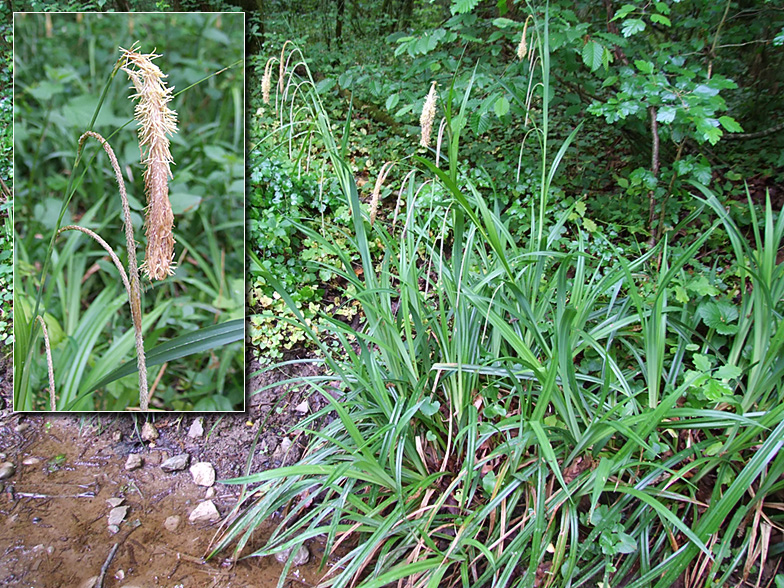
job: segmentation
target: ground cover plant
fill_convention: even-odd
[[[161,408],[183,410],[238,410],[244,404],[242,343],[243,289],[243,188],[242,15],[39,15],[18,15],[17,74],[16,175],[25,179],[17,190],[15,409],[28,411],[50,406],[45,394],[33,393],[55,383],[57,410],[122,410],[132,406]],[[135,230],[141,236],[144,210],[147,248],[141,268],[148,279],[140,290],[135,255]],[[164,75],[150,56],[137,48],[134,37],[153,39],[169,65]],[[131,99],[135,90],[140,129],[137,141]],[[51,350],[53,371],[38,350],[44,345]],[[132,322],[119,310],[131,305]],[[176,170],[167,187],[168,163]],[[135,168],[140,152],[147,169]],[[44,341],[38,338],[40,321],[44,324]],[[177,34],[199,42],[181,43]],[[168,99],[177,112],[166,114]],[[119,198],[128,184],[127,203]],[[149,396],[143,392],[150,377]]]
[[[526,139],[507,146],[531,177],[523,202],[511,207],[503,174],[478,174],[483,148],[471,144],[476,98],[483,85],[477,69],[458,63],[434,85],[429,78],[408,91],[421,95],[421,143],[431,148],[395,161],[397,172],[361,189],[365,159],[352,150],[354,116],[344,108],[341,125],[330,121],[337,107],[327,94],[334,82],[312,75],[302,53],[287,43],[259,61],[258,109],[271,120],[260,123],[258,154],[272,161],[259,165],[251,234],[257,247],[252,266],[251,304],[287,307],[290,317],[280,329],[297,328],[316,350],[325,373],[302,381],[330,403],[297,428],[313,437],[310,449],[295,466],[248,475],[234,482],[253,485],[214,553],[230,547],[242,555],[257,525],[278,515],[278,532],[252,556],[274,554],[319,536],[344,557],[322,583],[331,586],[614,586],[724,585],[731,581],[771,582],[784,547],[781,509],[784,431],[782,398],[784,266],[780,259],[784,219],[767,196],[728,208],[697,175],[683,179],[678,197],[685,202],[671,229],[657,235],[656,214],[666,208],[653,183],[639,192],[645,239],[624,239],[598,230],[583,199],[558,202],[579,163],[581,123],[558,122],[552,49],[558,48],[556,15],[543,6],[526,10],[513,27],[523,81],[499,85],[518,98],[518,125]],[[498,97],[488,102],[501,119],[512,109]],[[711,268],[698,260],[718,244],[722,247]],[[469,16],[477,4],[456,2],[452,14]],[[617,184],[629,186],[642,172],[631,166]],[[335,311],[354,305],[361,309],[350,318]],[[321,295],[329,300],[323,311],[309,302]],[[284,223],[272,213],[277,206],[289,211]],[[433,36],[422,35],[414,40],[428,48]],[[265,229],[278,238],[265,248]],[[338,283],[344,294],[332,307]]]

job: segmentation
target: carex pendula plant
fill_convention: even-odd
[[[17,186],[15,304],[26,320],[32,318],[41,281],[45,282],[38,307],[49,331],[59,410],[138,410],[140,403],[135,329],[127,311],[128,293],[109,253],[83,230],[61,231],[50,254],[47,247],[53,232],[70,225],[83,227],[102,237],[115,251],[129,277],[139,274],[149,408],[183,410],[235,410],[244,404],[243,381],[243,205],[243,51],[241,15],[184,13],[180,14],[112,14],[54,15],[60,42],[46,36],[45,19],[32,14],[15,16],[21,34],[16,53],[17,98],[15,160],[22,182]],[[46,370],[41,339],[29,341],[30,323],[18,321],[16,406],[21,410],[44,409]],[[88,135],[74,168],[79,139],[87,131],[96,132],[112,146],[125,184],[136,246],[142,246],[134,272],[129,269],[128,243],[116,174],[105,158],[102,140]],[[177,135],[166,134],[167,116],[160,104],[177,111]],[[23,381],[19,373],[30,345],[37,348]],[[157,72],[137,57],[152,53],[163,56],[150,59]],[[141,50],[131,45],[143,34]],[[68,209],[57,223],[65,199]],[[190,44],[180,40],[194,37],[200,41]],[[175,166],[166,151],[178,158]],[[46,274],[41,271],[49,255]]]
[[[266,63],[262,99],[275,102],[278,121],[273,136],[297,165],[314,152],[325,154],[324,166],[339,181],[351,213],[351,226],[337,238],[305,222],[298,229],[330,253],[329,271],[340,276],[363,312],[358,328],[326,315],[330,341],[312,328],[280,281],[266,275],[323,357],[324,374],[301,380],[329,404],[295,428],[313,439],[298,463],[232,480],[249,487],[211,554],[232,547],[235,555],[268,556],[319,538],[324,546],[322,586],[546,586],[625,585],[669,588],[686,570],[697,585],[722,585],[742,563],[751,571],[766,551],[772,527],[780,522],[775,496],[782,491],[784,411],[780,405],[782,264],[775,264],[784,224],[767,205],[764,220],[754,220],[754,246],[747,247],[720,204],[705,193],[704,206],[680,221],[683,227],[710,209],[719,216],[695,242],[675,247],[668,238],[630,260],[620,250],[608,261],[590,255],[590,235],[570,223],[570,209],[555,216],[549,202],[553,183],[578,129],[568,130],[559,146],[552,137],[548,12],[534,10],[520,25],[519,66],[532,72],[526,92],[511,92],[525,122],[525,147],[539,154],[538,183],[529,198],[528,236],[516,238],[490,192],[479,189],[462,170],[460,151],[474,78],[463,87],[443,79],[424,88],[421,145],[427,149],[437,128],[436,149],[397,165],[419,164],[402,181],[399,223],[361,203],[347,151],[348,121],[339,140],[299,51],[291,49]],[[712,233],[728,230],[746,286],[738,291],[745,318],[685,300],[675,286]],[[250,549],[255,529],[272,519],[277,526],[265,546]],[[563,232],[571,234],[570,248],[558,244]],[[381,241],[380,253],[371,255],[370,242]],[[439,196],[420,205],[431,191]]]
[[[130,50],[123,49],[110,77],[110,82],[119,69],[127,73],[137,92],[133,97],[138,100],[135,112],[139,128],[139,143],[143,157],[145,185],[148,203],[146,220],[147,254],[142,268],[150,279],[161,279],[172,274],[173,244],[172,230],[173,218],[168,198],[168,184],[171,160],[168,135],[176,132],[176,114],[168,106],[172,90],[166,86],[163,73],[152,61],[159,55],[139,53],[136,43]],[[105,150],[115,175],[120,196],[128,259],[127,272],[109,244],[92,230],[76,225],[60,226],[67,204],[67,200],[63,206],[44,267],[45,276],[56,238],[63,232],[74,230],[88,235],[106,250],[118,271],[127,295],[134,329],[139,383],[139,408],[146,411],[149,404],[147,374],[142,327],[141,290],[133,225],[129,203],[121,170],[114,152],[107,140],[94,131],[87,131],[79,139],[75,169],[82,155],[87,138],[96,139]],[[56,404],[52,363],[47,332],[44,328],[47,351],[47,362],[50,379],[50,409],[55,410]],[[33,314],[36,318],[31,324],[29,340],[34,340],[36,325],[45,324],[38,313],[43,285],[43,279]],[[69,397],[61,399],[63,407],[75,399]],[[25,378],[24,362],[21,367],[22,383]]]

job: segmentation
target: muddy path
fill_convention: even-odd
[[[9,375],[1,366],[0,463],[7,462],[6,478],[0,481],[0,586],[69,587],[210,587],[264,588],[277,586],[283,566],[274,557],[250,558],[233,563],[228,552],[206,563],[203,558],[219,526],[237,504],[241,487],[220,482],[245,473],[254,440],[251,473],[295,461],[304,448],[304,440],[289,432],[291,425],[303,417],[303,402],[310,412],[321,405],[300,388],[280,387],[249,397],[247,413],[227,415],[213,414],[157,415],[153,417],[108,414],[104,415],[48,416],[11,413]],[[308,543],[309,563],[292,568],[284,586],[315,586],[325,571],[317,568],[324,552],[318,542]],[[209,463],[217,481],[196,480],[189,466]],[[250,390],[291,375],[272,373],[248,380]],[[161,468],[168,458],[187,455],[188,464],[181,470],[168,472]],[[193,519],[195,510],[206,510],[209,501],[216,511],[203,520]],[[259,530],[252,546],[260,547],[273,522],[268,528]]]

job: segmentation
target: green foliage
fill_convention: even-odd
[[[316,227],[322,226],[327,218],[334,219],[340,202],[335,181],[323,182],[312,173],[304,172],[277,160],[259,157],[251,170],[248,219],[249,244],[254,252],[255,263],[250,272],[248,303],[255,313],[249,319],[249,335],[254,354],[264,362],[281,359],[285,352],[302,347],[306,340],[305,333],[292,322],[294,317],[264,276],[271,276],[283,283],[292,292],[298,306],[309,321],[315,319],[317,311],[325,294],[325,288],[315,286],[321,284],[327,285],[334,277],[333,273],[317,265],[328,261],[329,254],[319,243],[302,235],[299,228],[301,223]]]
[[[24,320],[16,319],[15,406],[28,411],[45,407],[46,363],[38,353],[40,337],[29,341],[39,287],[50,331],[65,334],[52,347],[59,410],[122,410],[139,402],[134,377],[112,383],[96,394],[90,387],[124,361],[135,366],[133,336],[126,314],[126,295],[104,250],[81,233],[67,232],[55,242],[43,287],[39,280],[54,229],[74,221],[101,234],[122,258],[126,257],[116,182],[101,148],[88,142],[79,165],[73,164],[78,137],[89,128],[95,112],[95,128],[109,140],[124,170],[137,239],[141,240],[144,193],[138,143],[127,81],[107,76],[118,58],[118,46],[130,47],[139,35],[156,39],[157,50],[164,55],[159,63],[177,93],[172,106],[178,111],[179,133],[171,139],[175,165],[168,192],[175,217],[176,275],[159,284],[147,285],[143,294],[145,345],[148,352],[168,341],[244,315],[244,248],[237,241],[243,226],[242,208],[244,187],[242,109],[242,20],[224,15],[190,15],[149,17],[144,15],[57,15],[58,36],[49,37],[43,15],[18,15],[16,57],[17,80],[16,161],[17,170],[16,211],[17,274],[16,309],[24,309]],[[164,365],[152,405],[177,410],[224,410],[244,406],[242,343],[236,342]],[[62,47],[82,46],[89,48],[77,59]],[[58,225],[63,202],[70,200]],[[150,383],[159,372],[150,371]]]
[[[701,0],[697,3],[633,2],[621,5],[609,16],[603,4],[592,2],[550,2],[550,43],[552,70],[560,83],[553,86],[549,102],[557,117],[551,136],[560,141],[572,130],[562,122],[587,113],[583,131],[574,146],[587,161],[573,159],[573,152],[567,153],[565,164],[583,168],[570,174],[567,189],[589,195],[588,204],[596,221],[609,223],[625,242],[643,240],[652,229],[658,239],[695,208],[683,183],[694,179],[707,185],[731,166],[744,168],[744,177],[759,173],[781,179],[784,134],[773,134],[741,150],[727,135],[766,127],[783,117],[775,89],[782,83],[782,53],[770,50],[781,16],[769,3],[736,13],[733,6],[725,16],[726,5]],[[431,79],[442,89],[450,85],[461,95],[473,74],[467,125],[478,140],[465,145],[462,155],[468,169],[483,164],[493,176],[497,193],[513,202],[526,196],[517,189],[528,169],[534,168],[540,145],[524,139],[529,128],[524,116],[527,105],[542,108],[536,87],[528,91],[529,56],[520,64],[515,55],[528,14],[540,15],[543,7],[484,1],[418,7],[412,28],[388,33],[386,52],[374,40],[389,30],[389,21],[376,4],[353,8],[358,18],[364,18],[363,33],[352,39],[358,59],[324,43],[323,23],[299,18],[295,9],[274,11],[266,30],[289,27],[306,39],[312,68],[325,75],[324,88],[331,89],[335,80],[363,101],[383,106],[414,141],[419,113]],[[617,191],[616,178],[627,180],[631,171],[647,172],[646,181],[626,190],[628,202],[603,205]],[[660,143],[658,174],[651,167],[651,108],[655,109]],[[379,136],[374,161],[400,157],[388,140]],[[736,182],[722,196],[743,197],[743,187]],[[328,112],[334,104],[328,92],[321,92]],[[758,169],[757,160],[768,161],[767,169]],[[494,153],[493,161],[484,160],[485,150]]]
[[[187,12],[205,11],[207,7],[216,12],[223,12],[240,11],[239,7],[229,2],[221,0],[211,0],[207,2],[199,0],[182,0],[175,2],[163,0],[27,0],[12,0],[13,10],[28,12],[124,12],[128,11],[137,12],[172,11],[176,6],[176,11]]]
[[[295,223],[302,221],[310,221],[316,224],[325,219],[334,217],[340,203],[334,181],[322,182],[314,173],[308,173],[263,157],[257,152],[256,164],[251,168],[248,218],[249,242],[259,256],[263,269],[277,273],[277,277],[290,287],[300,284],[313,282],[316,277],[313,273],[308,274],[303,256],[303,250],[313,250],[313,245],[299,235]],[[304,257],[318,261],[318,254],[311,254]],[[329,281],[328,275],[323,281]]]
[[[709,79],[703,79],[704,73],[700,67],[685,67],[684,59],[667,56],[666,60],[660,57],[656,61],[662,71],[656,72],[654,62],[635,60],[635,69],[628,67],[619,68],[617,76],[608,76],[603,83],[605,87],[618,85],[618,90],[605,102],[595,101],[588,109],[589,113],[604,117],[607,123],[613,124],[632,116],[638,117],[646,121],[649,106],[657,109],[656,120],[663,125],[660,134],[663,140],[671,139],[678,144],[686,137],[691,137],[700,142],[708,141],[714,146],[723,135],[722,127],[731,133],[743,130],[732,117],[716,114],[726,109],[726,103],[720,94],[721,90],[738,88],[735,83],[721,76],[714,76]]]
[[[612,556],[632,553],[637,550],[637,544],[633,537],[624,531],[625,527],[621,520],[621,512],[611,509],[606,505],[599,505],[590,515],[586,514],[581,515],[584,525],[590,525],[601,530],[598,543],[598,547],[604,555]]]
[[[239,484],[258,484],[213,552],[231,546],[242,552],[257,527],[275,513],[286,512],[267,543],[252,555],[275,554],[315,536],[326,536],[328,554],[339,539],[348,548],[331,577],[332,586],[380,586],[406,579],[429,586],[532,586],[546,569],[554,584],[613,585],[633,576],[632,586],[670,587],[688,567],[707,585],[721,585],[732,570],[729,554],[741,559],[752,546],[741,538],[757,508],[781,520],[765,501],[782,489],[784,412],[780,397],[784,376],[784,265],[776,258],[784,239],[784,218],[767,200],[761,214],[749,199],[744,233],[711,190],[693,179],[711,176],[700,156],[680,158],[683,192],[692,200],[671,220],[673,232],[647,251],[636,243],[621,210],[597,212],[589,197],[575,197],[568,184],[582,163],[569,160],[571,151],[586,148],[574,126],[549,117],[548,108],[567,113],[551,73],[550,50],[575,41],[588,29],[574,24],[572,40],[556,25],[551,40],[546,18],[530,26],[528,42],[540,55],[533,72],[512,71],[495,85],[480,67],[457,71],[440,84],[439,115],[445,118],[440,159],[431,151],[408,158],[402,179],[387,180],[399,195],[394,212],[371,219],[359,189],[363,160],[351,157],[351,114],[342,128],[331,124],[326,97],[303,64],[301,76],[286,70],[297,93],[275,96],[280,119],[269,126],[289,149],[263,153],[282,161],[260,171],[285,195],[273,204],[275,188],[258,204],[297,206],[301,216],[284,227],[274,244],[313,254],[294,281],[275,265],[256,260],[260,330],[279,341],[292,322],[318,351],[326,373],[302,379],[330,404],[298,427],[315,437],[298,464],[233,480]],[[492,27],[510,29],[509,22],[490,20],[480,3],[455,3],[443,30],[459,22],[461,41]],[[336,280],[361,311],[351,323],[314,304],[311,295]],[[615,176],[633,195],[645,193],[675,175],[658,177],[631,157]],[[669,25],[667,5],[658,3],[653,16],[633,6],[621,17],[630,42],[643,31]],[[299,204],[314,183],[337,182],[344,204],[334,203],[323,218]],[[484,102],[500,123],[489,149],[468,122]],[[412,58],[450,67],[450,58],[409,39],[400,44]],[[533,149],[516,175],[514,163],[523,159],[511,119],[528,120]],[[717,238],[725,253],[708,267],[697,257]],[[557,6],[553,23],[577,18]],[[656,75],[643,62],[629,75]],[[421,85],[423,75],[412,75],[399,85]],[[299,52],[283,57],[298,64]]]

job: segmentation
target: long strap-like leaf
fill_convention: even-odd
[[[161,364],[193,354],[198,353],[239,341],[244,338],[244,319],[235,319],[195,331],[168,341],[149,351],[147,355],[147,367]],[[88,393],[97,390],[122,377],[135,373],[137,369],[135,360],[126,363],[106,376],[95,384]]]

